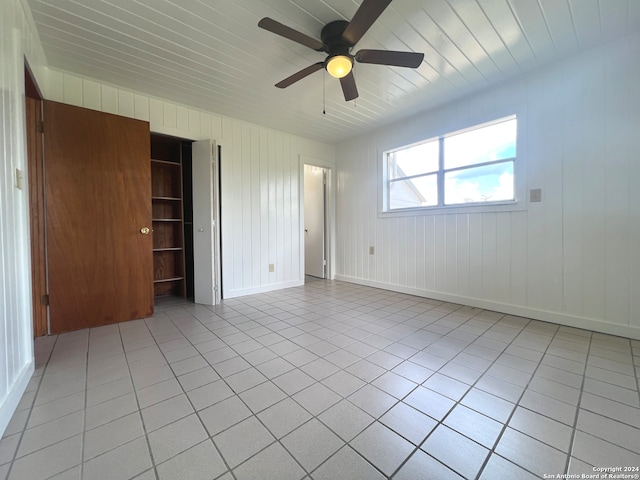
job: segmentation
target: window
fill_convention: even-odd
[[[517,119],[513,116],[460,131],[454,132],[408,146],[385,152],[385,198],[383,210],[387,212],[409,209],[470,205],[484,205],[494,203],[511,203],[515,201],[515,176]]]

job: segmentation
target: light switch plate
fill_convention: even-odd
[[[541,202],[542,200],[542,192],[541,188],[537,188],[535,189],[531,189],[530,192],[530,202],[534,203],[537,202]]]
[[[15,187],[21,190],[24,188],[24,175],[22,170],[16,167],[15,172]]]

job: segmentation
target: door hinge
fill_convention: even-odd
[[[217,287],[219,286],[215,285],[213,290],[215,291],[213,292],[217,292],[219,288]]]
[[[38,121],[36,127],[37,131],[40,133],[44,133],[44,122],[42,121]]]
[[[50,304],[50,299],[49,294],[45,294],[47,295],[43,295],[41,299],[42,305],[49,306]]]

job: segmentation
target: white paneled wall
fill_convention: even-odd
[[[640,35],[635,34],[496,88],[336,146],[336,163],[338,172],[337,215],[337,278],[571,325],[640,338],[640,121]],[[492,213],[464,213],[382,218],[378,214],[378,173],[380,148],[419,137],[427,138],[447,126],[452,130],[473,124],[473,119],[501,115],[518,112],[521,128],[517,155],[526,168],[526,191],[520,201],[521,210]],[[542,188],[542,203],[527,203],[530,188]],[[369,246],[375,246],[376,255],[369,255]]]
[[[27,171],[25,132],[24,84],[24,59],[26,55],[37,79],[42,80],[44,57],[34,30],[32,20],[20,0],[3,0],[0,4],[0,229],[0,437],[5,430],[34,370],[30,272],[30,252],[28,226],[28,194],[26,183],[21,190],[15,187],[16,169],[22,171],[26,179]]]
[[[59,71],[49,70],[49,99],[148,121],[152,131],[195,140],[211,138],[221,146],[221,213],[223,298],[227,298],[303,284],[304,270],[300,260],[303,246],[300,242],[301,223],[300,198],[300,156],[319,158],[333,165],[335,149],[331,146],[248,123],[195,110],[158,99]],[[274,264],[274,272],[269,273],[269,264]]]

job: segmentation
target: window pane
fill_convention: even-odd
[[[444,163],[445,169],[449,169],[516,157],[516,143],[517,123],[516,119],[506,121],[444,138]]]
[[[438,162],[439,150],[438,141],[431,141],[426,143],[421,144],[393,152],[389,153],[389,179],[400,178],[434,172],[438,170]]]
[[[446,205],[469,203],[514,200],[514,187],[513,160],[496,164],[466,169],[445,173],[445,201]]]
[[[389,209],[397,209],[430,206],[436,206],[438,202],[437,181],[437,175],[428,175],[406,180],[393,181],[389,185]]]

